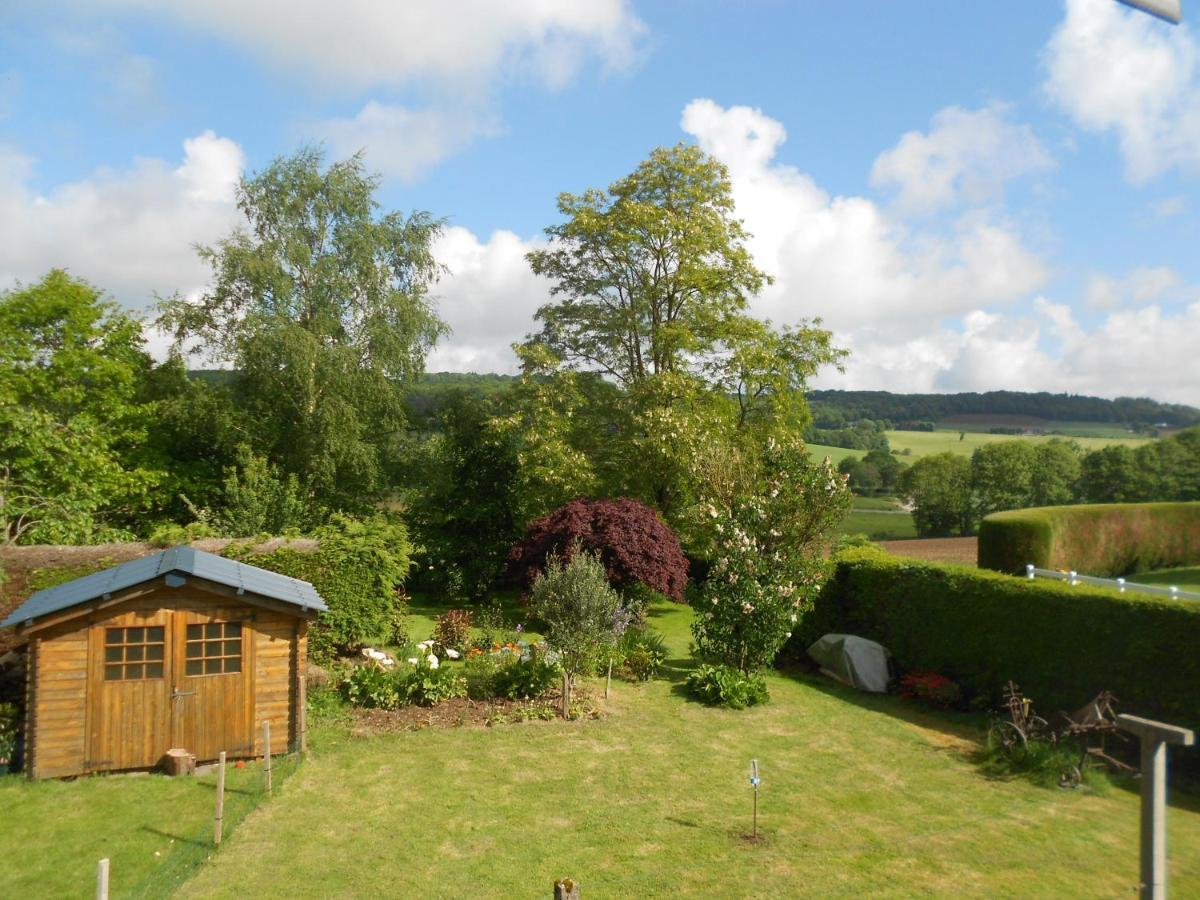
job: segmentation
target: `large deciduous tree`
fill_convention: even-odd
[[[83,543],[126,536],[138,525],[137,516],[153,507],[153,489],[164,477],[157,460],[145,448],[153,407],[144,401],[145,378],[152,365],[143,348],[140,322],[122,312],[95,287],[55,269],[36,284],[0,294],[0,541]]]
[[[310,148],[278,160],[239,185],[238,204],[246,223],[215,246],[199,248],[200,257],[212,267],[213,281],[207,292],[194,302],[174,297],[163,304],[161,321],[178,342],[231,363],[237,371],[233,393],[253,423],[254,450],[297,477],[317,502],[336,508],[360,507],[381,491],[386,452],[405,423],[399,383],[420,374],[426,353],[445,329],[431,307],[428,291],[440,270],[430,250],[441,223],[424,213],[381,212],[374,196],[379,179],[366,173],[359,155],[324,167],[322,151]]]
[[[900,492],[914,504],[913,517],[918,534],[923,537],[967,534],[973,529],[975,519],[971,488],[972,468],[970,458],[949,452],[945,452],[921,458],[904,471],[899,480]]]

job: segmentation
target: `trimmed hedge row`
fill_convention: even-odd
[[[984,518],[979,529],[978,566],[1012,574],[1023,574],[1028,563],[1044,568],[1069,570],[1100,577],[1112,577],[1156,569],[1188,565],[1200,562],[1200,502],[1103,504],[1033,508],[995,513]]]
[[[1200,605],[1043,580],[1031,581],[965,567],[933,564],[888,555],[873,547],[844,551],[835,562],[833,573],[794,639],[804,644],[827,632],[856,634],[878,641],[891,650],[903,671],[937,670],[960,683],[969,692],[995,702],[1004,683],[1013,679],[1049,719],[1050,712],[1076,710],[1105,688],[1118,696],[1122,710],[1192,727],[1200,724]]]

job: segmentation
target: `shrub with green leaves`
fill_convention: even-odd
[[[285,546],[270,553],[255,553],[250,545],[229,545],[222,554],[271,571],[311,582],[330,609],[320,614],[309,633],[309,654],[318,661],[367,645],[403,642],[406,607],[401,587],[409,572],[412,549],[404,524],[382,516],[361,520],[337,514],[313,534],[318,543],[315,551]]]
[[[473,619],[472,613],[467,610],[455,609],[440,615],[435,622],[434,639],[440,647],[452,649],[459,652],[465,651],[470,644]]]
[[[689,693],[706,704],[724,706],[734,709],[741,709],[766,702],[770,699],[765,681],[759,674],[747,674],[732,666],[703,664],[688,675],[686,684]]]
[[[446,700],[467,696],[467,683],[464,677],[448,666],[433,667],[428,657],[420,658],[417,664],[396,668],[395,675],[400,705],[414,705],[427,707]]]
[[[356,706],[366,708],[393,709],[398,705],[400,696],[394,672],[374,664],[356,666],[342,684],[342,691],[347,701]]]
[[[661,634],[649,628],[630,628],[624,632],[618,645],[619,671],[637,681],[646,681],[655,676],[666,661],[667,655],[665,640]]]
[[[577,549],[565,565],[557,556],[550,557],[543,572],[533,582],[529,597],[531,612],[543,622],[547,645],[558,654],[564,677],[563,713],[569,709],[570,695],[576,676],[590,669],[603,650],[615,642],[614,617],[620,605],[620,597],[610,585],[605,567],[598,556],[581,549]]]

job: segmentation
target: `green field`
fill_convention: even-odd
[[[866,451],[849,449],[810,443],[807,448],[811,458],[819,461],[828,456],[835,466],[847,457],[860,458],[865,455]]]
[[[932,432],[902,431],[887,431],[886,435],[892,450],[899,453],[903,459],[910,460],[947,451],[969,456],[980,446],[1001,441],[1021,440],[1033,443],[1044,443],[1056,438],[1052,436],[1034,436],[1000,435],[966,432],[955,430],[939,430]],[[1134,447],[1150,442],[1150,438],[1130,438],[1076,437],[1071,439],[1088,451],[1114,444],[1121,444]]]
[[[902,508],[894,498],[886,497],[857,497],[853,498],[851,511],[836,528],[837,534],[864,534],[873,540],[897,540],[917,537],[915,526],[911,514]]]
[[[1129,581],[1146,584],[1169,586],[1173,585],[1182,590],[1200,592],[1200,567],[1187,567],[1137,574],[1128,576]]]

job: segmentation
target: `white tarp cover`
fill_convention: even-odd
[[[889,679],[888,664],[890,653],[880,644],[858,636],[839,634],[826,634],[808,648],[808,654],[824,671],[841,681],[861,690],[873,692],[886,692]]]

